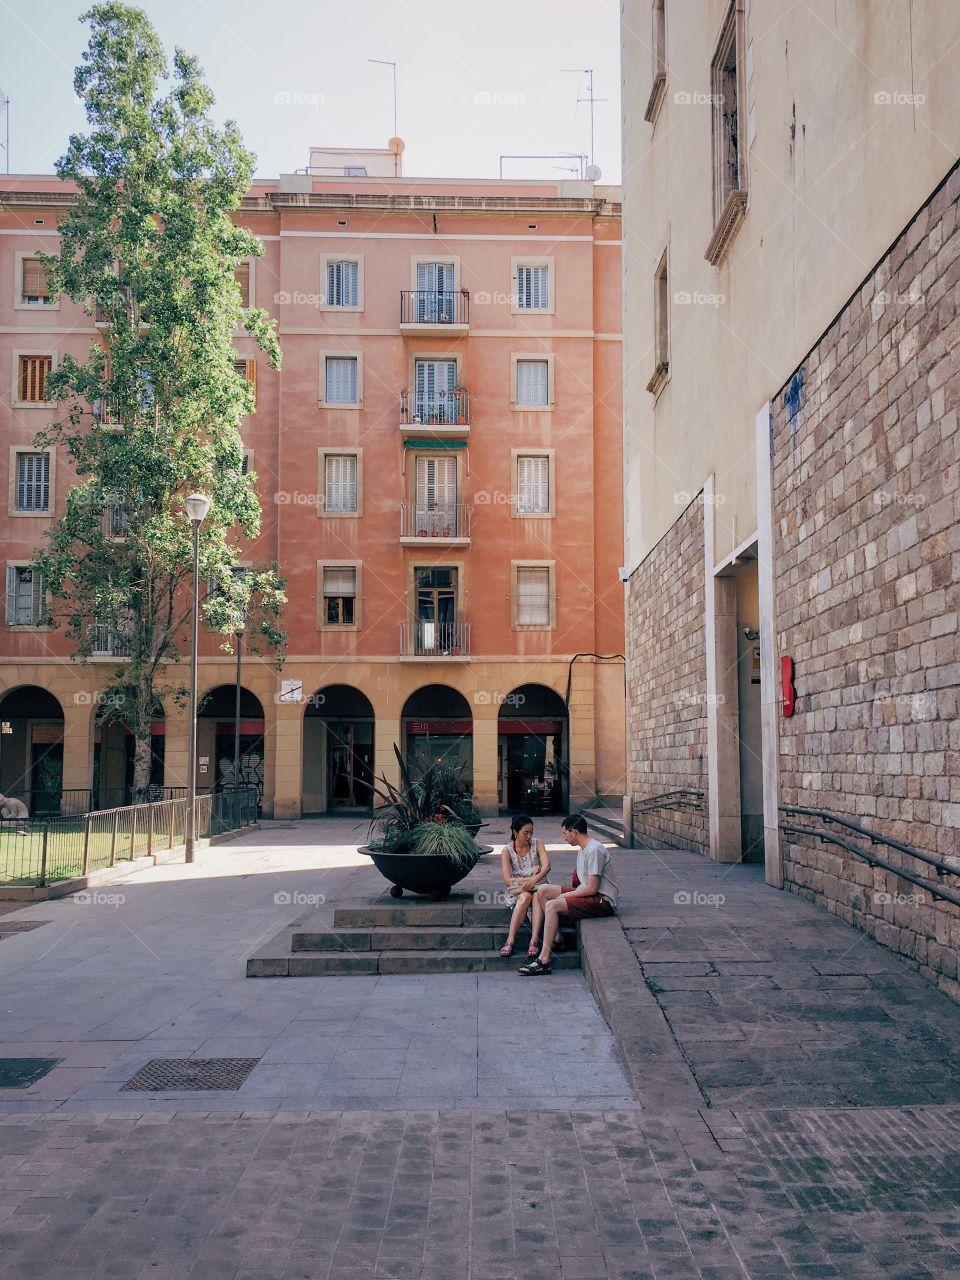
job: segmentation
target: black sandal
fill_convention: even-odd
[[[552,972],[549,964],[543,964],[538,957],[531,964],[521,967],[518,972],[523,976],[537,976],[548,975]]]

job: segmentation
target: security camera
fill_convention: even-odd
[[[753,642],[757,641],[759,638],[759,632],[751,627],[747,626],[743,628],[743,634],[748,641]]]
[[[628,569],[624,566],[620,566],[618,569],[618,576],[621,582],[625,582],[629,580],[630,574]]]

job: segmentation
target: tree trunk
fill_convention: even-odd
[[[150,783],[151,763],[151,739],[150,728],[148,724],[146,736],[136,737],[135,742],[133,780],[134,798],[138,800],[143,798]]]

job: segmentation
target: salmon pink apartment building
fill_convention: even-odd
[[[249,302],[277,317],[284,366],[275,373],[249,337],[237,335],[237,359],[256,388],[256,409],[244,425],[245,442],[264,510],[262,535],[249,549],[251,562],[277,561],[287,584],[285,665],[241,651],[241,778],[260,787],[265,813],[283,816],[369,809],[374,776],[398,777],[394,746],[413,765],[440,758],[459,770],[486,814],[505,808],[550,811],[624,793],[625,736],[623,588],[618,573],[623,547],[619,189],[580,181],[405,179],[399,139],[382,151],[313,150],[304,172],[255,182],[236,217],[261,239],[264,252],[238,273]],[[32,438],[54,415],[44,396],[45,375],[67,352],[83,357],[98,337],[96,318],[65,298],[51,297],[35,253],[56,251],[58,218],[72,196],[55,177],[0,177],[0,465],[7,468],[3,529],[7,605],[0,640],[0,792],[22,796],[36,810],[62,790],[87,791],[95,805],[121,795],[131,778],[131,741],[121,726],[99,724],[98,695],[117,658],[104,634],[101,653],[81,665],[60,632],[44,626],[44,591],[28,564],[50,517],[63,510],[70,477],[66,459],[35,449]],[[201,638],[197,784],[212,788],[233,776],[237,662],[211,633]],[[186,783],[187,714],[171,702],[154,723],[154,783],[169,787]]]

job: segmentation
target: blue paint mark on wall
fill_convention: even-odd
[[[802,365],[794,375],[784,395],[784,402],[791,430],[792,442],[795,446],[798,430],[798,420],[803,401],[804,379],[804,369]]]

